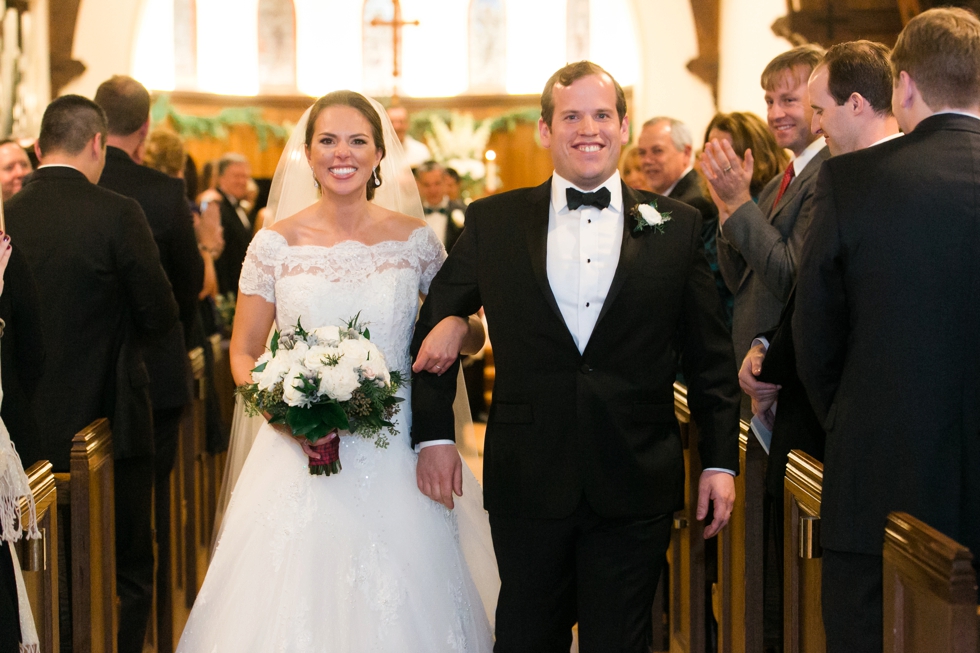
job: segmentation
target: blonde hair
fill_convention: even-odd
[[[157,129],[150,133],[147,137],[144,150],[144,165],[174,177],[180,176],[184,172],[186,156],[182,140],[178,135],[170,131]]]

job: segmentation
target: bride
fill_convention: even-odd
[[[491,622],[498,583],[479,488],[471,477],[454,511],[426,498],[416,487],[416,453],[410,448],[410,389],[405,389],[396,422],[397,433],[387,449],[378,449],[371,440],[343,434],[339,445],[343,471],[327,477],[308,474],[308,448],[281,426],[262,424],[235,485],[210,566],[178,647],[178,653],[301,652],[491,652]],[[392,164],[399,146],[382,109],[356,92],[338,91],[317,100],[300,122],[283,155],[273,186],[282,186],[276,218],[300,211],[256,233],[244,262],[231,347],[232,371],[236,384],[251,383],[250,372],[265,346],[273,321],[281,328],[301,322],[305,328],[342,324],[359,313],[389,366],[409,378],[409,349],[419,302],[446,255],[440,242],[423,220],[390,210],[416,205],[422,215],[416,192],[410,203],[391,191],[409,170]],[[470,345],[482,345],[482,326],[466,336]],[[387,191],[386,208],[371,198],[380,190]]]

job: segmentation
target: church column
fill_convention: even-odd
[[[770,27],[776,19],[786,14],[786,0],[721,0],[720,18],[719,71],[718,107],[721,112],[742,111],[751,111],[765,119],[766,108],[760,83],[760,76],[767,63],[778,54],[791,48],[791,44],[773,33]]]
[[[640,62],[640,78],[634,89],[632,121],[634,140],[644,120],[659,115],[667,115],[684,121],[690,128],[699,146],[699,137],[715,112],[711,88],[686,68],[687,63],[698,56],[698,44],[690,0],[662,0],[658,2],[643,0],[632,0]]]

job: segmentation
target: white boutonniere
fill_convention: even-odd
[[[664,224],[671,220],[670,211],[661,213],[657,209],[656,200],[649,203],[636,205],[631,209],[631,214],[637,222],[633,229],[634,232],[641,232],[649,228],[655,230],[662,234],[664,230]]]

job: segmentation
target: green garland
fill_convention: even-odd
[[[505,130],[509,132],[513,131],[519,123],[537,123],[540,113],[540,108],[534,107],[528,107],[490,118],[491,124],[491,132]],[[432,117],[438,117],[448,124],[452,123],[452,111],[443,109],[414,112],[410,119],[409,133],[415,138],[424,142],[424,134],[431,131]]]
[[[288,123],[276,124],[262,118],[262,110],[257,107],[237,107],[224,109],[215,116],[206,117],[181,113],[171,104],[169,95],[163,93],[151,107],[151,121],[154,126],[168,119],[176,132],[185,139],[213,138],[221,141],[228,137],[228,128],[241,125],[251,127],[256,133],[260,150],[267,149],[270,137],[280,141],[287,140],[294,125]]]

